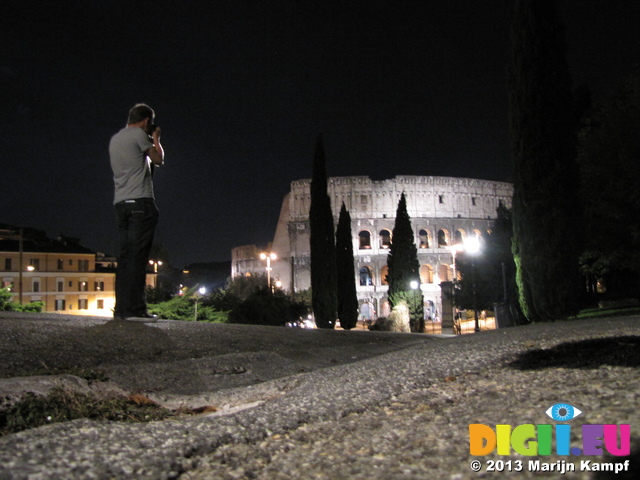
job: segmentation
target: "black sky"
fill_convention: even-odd
[[[168,247],[173,265],[181,268],[185,263],[229,260],[231,247],[253,243],[265,245],[272,239],[282,200],[292,180],[310,177],[315,137],[324,133],[328,175],[368,175],[377,179],[402,175],[441,175],[510,180],[506,74],[510,50],[509,33],[513,4],[511,0],[333,1],[108,1],[23,1],[2,7],[0,79],[0,190],[2,197],[1,223],[38,228],[52,235],[77,236],[88,248],[115,254],[115,223],[112,208],[112,183],[107,147],[111,135],[124,126],[128,109],[136,102],[146,102],[156,110],[166,152],[166,165],[155,174],[156,194],[161,216],[156,239]],[[575,85],[589,84],[596,100],[614,89],[640,59],[640,36],[637,32],[640,4],[635,0],[558,0],[567,31],[568,58]]]

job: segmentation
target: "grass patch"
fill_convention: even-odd
[[[146,422],[165,419],[176,415],[176,413],[163,408],[142,396],[127,397],[115,395],[100,397],[94,395],[77,392],[61,387],[56,387],[45,396],[28,393],[18,402],[0,412],[0,435],[5,435],[49,424],[83,418],[94,420],[134,422]]]

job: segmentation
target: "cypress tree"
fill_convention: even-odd
[[[571,81],[565,57],[564,31],[556,11],[554,0],[517,0],[512,33],[512,62],[509,79],[510,125],[514,163],[513,248],[521,306],[530,321],[551,321],[567,317],[577,310],[580,285],[578,262],[580,234],[579,224],[578,183],[576,160],[576,126],[571,88]]]
[[[351,225],[351,217],[344,203],[341,208],[336,235],[337,282],[338,298],[338,317],[342,328],[348,330],[356,327],[358,315],[358,304],[355,280],[355,271],[352,234]]]
[[[411,318],[411,331],[416,332],[420,330],[424,315],[422,291],[420,289],[420,267],[414,238],[414,234],[407,208],[405,196],[403,192],[398,205],[392,237],[392,241],[387,259],[388,273],[387,281],[389,285],[388,296],[392,307],[398,305],[401,301],[405,301],[409,307]],[[412,282],[416,282],[417,288],[411,288]]]
[[[318,135],[316,144],[313,167],[313,175],[311,183],[311,202],[309,215],[310,229],[311,283],[312,291],[312,304],[317,327],[334,329],[337,316],[337,275],[334,224],[329,197],[327,191],[327,183],[324,146],[322,136]]]
[[[585,250],[581,258],[582,271],[589,279],[588,286],[594,301],[603,293],[606,299],[634,298],[640,290],[640,224],[630,218],[631,212],[640,212],[640,196],[637,189],[640,184],[640,86],[640,71],[625,80],[621,86],[609,97],[599,102],[589,116],[580,136],[578,160],[580,165],[586,236]]]

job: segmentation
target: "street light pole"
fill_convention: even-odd
[[[156,260],[150,259],[149,262],[153,267],[155,275],[154,280],[154,288],[157,288],[158,279],[157,278],[158,270],[158,266],[161,266],[163,262],[160,260]]]
[[[472,281],[472,289],[474,312],[475,328],[475,332],[480,332],[478,313],[477,305],[476,282],[476,277],[475,256],[481,252],[481,244],[480,240],[477,236],[473,236],[466,239],[464,243],[464,248],[465,252],[471,255]]]
[[[265,260],[266,260],[267,264],[266,269],[267,275],[268,287],[272,292],[271,279],[271,270],[272,272],[271,264],[271,260],[275,260],[278,256],[274,253],[264,253],[264,252],[260,254],[260,259]]]
[[[196,294],[195,299],[195,316],[194,320],[197,321],[198,319],[198,298],[199,298]],[[203,297],[206,292],[206,288],[204,287],[200,287],[198,291],[201,297],[202,295]]]
[[[480,332],[478,313],[477,305],[476,284],[475,260],[475,257],[472,257],[472,282],[473,300],[474,310],[475,328],[475,332]]]

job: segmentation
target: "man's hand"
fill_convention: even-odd
[[[151,160],[154,165],[159,166],[163,165],[164,161],[164,151],[160,141],[161,130],[160,127],[156,127],[152,133],[152,137],[154,144],[146,153]]]

